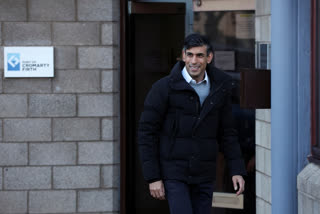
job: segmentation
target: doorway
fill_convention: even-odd
[[[129,16],[129,63],[127,71],[127,107],[128,111],[127,118],[127,142],[126,146],[127,154],[126,169],[127,167],[126,186],[126,209],[128,213],[139,214],[169,214],[168,206],[166,201],[155,200],[149,195],[148,185],[143,178],[137,146],[137,133],[138,123],[143,107],[144,100],[153,83],[163,77],[169,74],[171,69],[180,57],[185,33],[185,3],[139,3],[131,2],[131,13]]]
[[[191,18],[185,16],[185,3],[141,3],[131,2],[128,24],[128,57],[126,73],[126,143],[126,174],[125,178],[126,186],[125,190],[126,206],[127,213],[140,214],[150,213],[155,214],[169,214],[167,202],[155,200],[149,195],[148,185],[143,179],[137,147],[137,126],[143,106],[143,103],[147,93],[154,82],[169,74],[171,69],[180,57],[182,45],[185,35],[185,23],[187,18]],[[237,39],[234,35],[236,31],[229,32],[231,24],[235,24],[235,18],[244,13],[248,14],[246,10],[241,12],[225,12],[213,13],[203,12],[194,14],[193,26],[193,30],[209,37],[217,51],[216,60],[219,55],[223,66],[231,66],[223,64],[223,57],[230,57],[230,52],[233,57],[233,70],[224,68],[232,76],[238,81],[239,75],[238,69],[243,68],[254,67],[254,39]],[[241,128],[245,137],[243,142],[254,145],[254,117],[254,109],[243,112],[236,111],[235,113],[239,120],[237,125]],[[251,176],[251,181],[246,180],[246,185],[251,184],[250,195],[245,202],[248,209],[244,210],[224,209],[216,208],[214,214],[234,214],[238,213],[255,214],[255,177],[254,172]],[[230,188],[230,178],[226,175],[220,177],[223,179],[217,182],[217,189],[224,192],[229,191],[233,192]],[[222,175],[226,172],[223,165],[217,169]],[[253,146],[253,154],[249,154],[246,162],[250,161],[255,152]],[[215,27],[219,20],[219,27],[227,34],[221,34],[221,30]],[[249,15],[255,12],[250,10]]]

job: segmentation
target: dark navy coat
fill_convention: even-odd
[[[233,126],[231,95],[232,84],[231,77],[211,65],[207,66],[206,70],[211,82],[211,88],[208,96],[201,107],[198,95],[195,91],[185,80],[181,72],[184,66],[184,62],[178,62],[173,68],[170,75],[163,78],[158,81],[153,85],[146,98],[143,111],[139,122],[138,135],[139,152],[141,159],[144,177],[149,183],[155,181],[165,179],[175,179],[190,183],[198,183],[211,181],[215,179],[216,163],[216,158],[220,145],[225,156],[231,175],[246,175],[245,168],[237,138],[237,133]]]

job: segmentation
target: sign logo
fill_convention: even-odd
[[[20,54],[18,53],[8,53],[7,57],[8,61],[7,59],[8,67],[8,71],[20,71]]]

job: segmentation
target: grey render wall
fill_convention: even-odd
[[[120,4],[118,0],[0,0],[0,165],[0,213],[119,213],[119,207],[119,111],[119,90],[118,85],[119,77],[119,24]],[[3,46],[54,46],[55,56],[55,78],[3,79]]]
[[[270,109],[257,109],[256,112],[256,214],[271,214],[271,208],[272,204],[271,195],[271,113]],[[271,43],[271,12],[270,8],[271,0],[256,0],[256,15],[255,22],[256,42],[264,42]]]
[[[298,198],[298,214],[319,214],[320,212],[320,183],[319,179],[320,175],[320,166],[312,163],[309,163],[299,174],[297,178]]]

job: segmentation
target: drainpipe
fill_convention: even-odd
[[[298,115],[297,108],[298,98],[297,82],[298,50],[297,46],[298,42],[297,37],[298,13],[298,0],[271,0],[271,39],[272,43],[271,58],[271,138],[272,180],[272,214],[297,214],[297,164],[298,130],[297,121]]]

